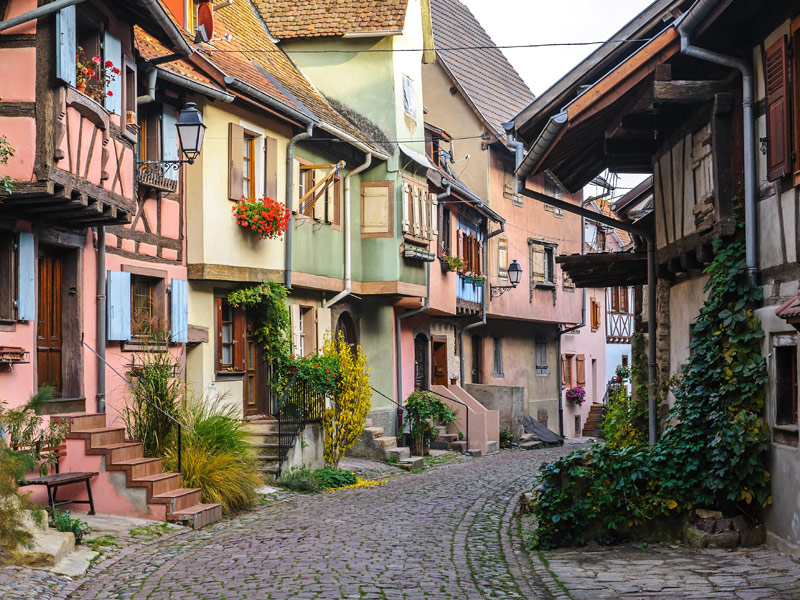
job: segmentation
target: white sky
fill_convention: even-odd
[[[507,45],[596,41],[607,40],[651,3],[653,0],[461,0],[473,13],[496,44],[500,46]],[[598,46],[593,45],[569,47],[561,46],[539,48],[511,49],[502,50],[535,95],[541,94],[574,67]],[[625,188],[632,188],[644,177],[637,175],[622,175],[618,184],[617,197],[625,193]],[[588,185],[585,194],[596,194],[600,190]]]

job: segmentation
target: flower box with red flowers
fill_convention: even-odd
[[[239,225],[258,234],[260,239],[270,239],[279,238],[284,234],[288,227],[290,215],[284,204],[269,198],[254,200],[243,198],[233,206],[234,218]]]

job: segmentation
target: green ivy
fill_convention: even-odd
[[[0,165],[4,165],[8,163],[9,158],[14,156],[14,148],[10,145],[5,136],[0,136]],[[10,176],[4,175],[6,176],[0,176],[0,189],[4,190],[8,195],[15,187]]]
[[[680,371],[674,392],[675,402],[667,431],[653,448],[633,446],[611,447],[605,443],[586,451],[578,451],[544,467],[535,484],[533,510],[539,525],[531,540],[533,546],[542,548],[585,543],[591,537],[604,542],[615,541],[646,521],[661,515],[673,515],[696,506],[716,506],[730,513],[740,511],[754,516],[771,501],[765,461],[768,439],[766,423],[761,419],[767,370],[760,348],[764,333],[752,310],[761,299],[759,288],[749,278],[745,264],[745,245],[739,238],[728,242],[718,239],[714,241],[715,259],[706,270],[708,297],[692,329],[690,360]],[[637,394],[647,393],[638,383]]]
[[[623,385],[610,391],[604,413],[603,426],[603,437],[607,446],[611,448],[629,447],[644,448],[648,442],[648,362],[643,333],[635,333],[632,342],[632,352],[633,360],[630,367],[618,366],[616,372],[623,380]],[[632,393],[628,394],[624,384],[627,377],[631,377]]]

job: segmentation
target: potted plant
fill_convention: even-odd
[[[425,452],[425,440],[435,439],[438,434],[437,425],[448,425],[456,421],[456,413],[432,393],[424,390],[417,390],[408,396],[405,407],[406,417],[410,423],[411,450],[413,455],[422,456]]]
[[[472,271],[466,271],[463,275],[463,279],[465,284],[469,284],[473,283],[474,279]]]
[[[566,390],[566,398],[577,406],[580,406],[584,403],[586,398],[585,393],[585,389],[582,387],[571,387]]]
[[[96,102],[101,104],[106,96],[113,96],[113,91],[105,89],[120,75],[120,70],[109,60],[103,62],[99,54],[87,60],[83,48],[78,46],[76,56],[76,89],[85,94]]]
[[[485,283],[486,278],[484,276],[476,274],[473,274],[473,283],[475,287],[483,287]]]
[[[290,214],[283,203],[268,198],[256,200],[251,200],[244,197],[233,206],[233,211],[237,224],[258,234],[260,239],[272,239],[282,236],[288,227],[289,218]]]
[[[458,272],[465,267],[463,261],[457,256],[451,256],[447,255],[443,250],[440,257],[440,262],[442,270],[445,273],[449,271]]]

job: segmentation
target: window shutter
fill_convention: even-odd
[[[246,371],[245,357],[247,340],[246,339],[246,314],[244,310],[236,307],[233,311],[234,339],[234,369],[238,371]]]
[[[429,193],[430,205],[430,209],[429,213],[431,226],[431,238],[434,239],[439,237],[439,220],[438,199],[436,193]]]
[[[270,137],[265,137],[265,195],[273,200],[277,200],[278,192],[278,175],[277,168],[278,162],[277,139]]]
[[[767,49],[765,60],[767,107],[768,167],[768,180],[776,180],[789,172],[790,154],[789,122],[788,83],[787,50],[787,36],[783,36]]]
[[[223,297],[216,297],[215,302],[215,372],[219,372],[221,370],[222,346],[222,309]]]
[[[498,238],[498,276],[501,277],[507,278],[508,274],[508,240],[505,238]]]
[[[411,231],[410,218],[411,209],[410,204],[410,188],[409,183],[403,182],[402,192],[403,212],[403,232],[408,233]]]
[[[74,87],[76,83],[76,52],[77,48],[76,35],[76,9],[74,5],[61,9],[56,15],[56,76],[63,81]]]
[[[411,190],[412,200],[412,207],[413,233],[416,237],[421,235],[421,225],[419,188],[414,185]]]
[[[292,335],[291,344],[292,342],[292,351],[295,355],[299,354],[300,336],[300,305],[296,304],[291,304],[289,307]]]
[[[532,245],[532,264],[533,280],[536,282],[541,282],[545,280],[545,256],[544,247],[540,245]]]
[[[576,382],[578,386],[584,386],[586,382],[585,373],[585,355],[579,353],[576,357]]]
[[[317,344],[316,349],[322,349],[325,339],[325,335],[331,333],[332,323],[331,309],[320,307],[316,309],[316,337],[317,335],[316,344]]]
[[[126,272],[108,270],[107,283],[107,340],[129,340],[131,336],[131,274]]]
[[[390,199],[392,192],[392,187],[382,182],[380,185],[370,185],[366,183],[362,183],[362,221],[361,226],[362,234],[391,234],[391,221],[390,209],[391,203]]]
[[[177,118],[177,110],[172,105],[164,104],[162,108],[162,125],[161,129],[162,141],[162,160],[174,161],[179,159],[179,154],[177,132],[176,128]],[[170,169],[163,175],[167,178],[178,181],[178,170]]]
[[[229,200],[237,201],[242,199],[243,193],[243,170],[244,148],[244,128],[235,123],[229,123],[229,141],[228,145],[229,155]]]
[[[36,259],[34,234],[26,232],[19,232],[18,267],[18,286],[17,319],[21,321],[33,321],[37,320],[36,305]]]
[[[418,189],[418,197],[419,195],[418,203],[420,207],[420,224],[421,236],[426,239],[430,239],[429,214],[429,195],[424,190]]]
[[[114,67],[120,69],[120,74],[116,75],[115,79],[107,87],[106,94],[104,97],[104,107],[110,112],[122,115],[122,80],[125,75],[122,57],[121,42],[116,38],[107,32],[104,33],[104,44],[103,52],[105,61],[111,61]],[[125,119],[122,122],[124,127]],[[111,92],[110,97],[107,92]]]
[[[296,158],[293,163],[293,178],[292,195],[294,210],[295,212],[299,212],[299,200],[301,197],[301,184],[303,183],[301,180],[301,174],[300,163]]]
[[[564,354],[561,357],[561,380],[562,386],[567,386],[570,384],[567,380],[567,358]]]
[[[171,341],[177,343],[184,343],[188,342],[188,281],[173,278],[171,282]]]

